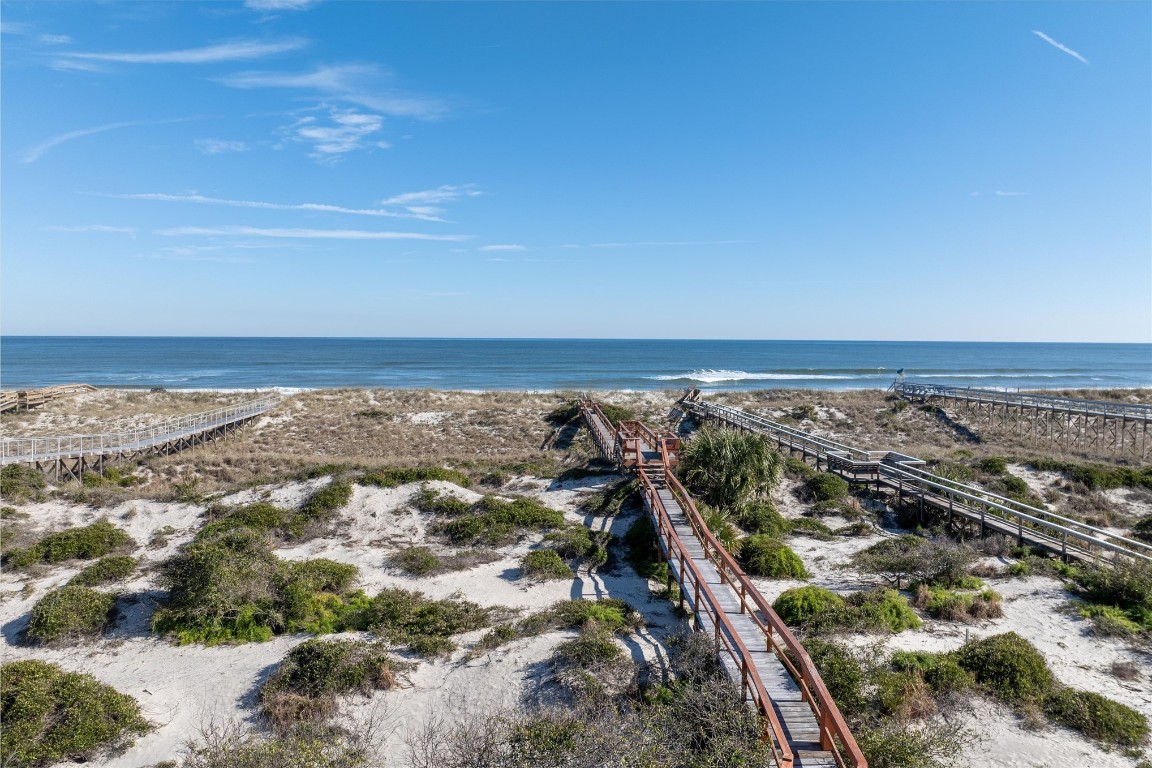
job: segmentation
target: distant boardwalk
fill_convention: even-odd
[[[88,435],[16,438],[4,438],[0,444],[0,465],[19,463],[33,466],[57,479],[80,479],[86,471],[102,473],[106,463],[127,459],[146,454],[167,454],[204,444],[212,440],[223,437],[248,421],[271,409],[278,401],[278,396],[268,395],[243,403],[207,412],[181,417],[150,426],[129,431]]]
[[[962,403],[969,413],[1022,435],[1050,440],[1070,448],[1108,452],[1145,459],[1152,450],[1152,405],[1090,400],[987,389],[951,387],[912,381],[897,381],[890,389],[908,400],[924,402],[934,399],[947,399]]]
[[[21,410],[26,410],[42,405],[55,399],[80,393],[97,391],[95,387],[88,384],[67,384],[27,390],[10,390],[0,391],[0,413]]]
[[[898,503],[910,502],[918,505],[922,516],[931,509],[945,517],[950,526],[964,528],[974,536],[992,532],[1011,537],[1020,545],[1046,551],[1065,559],[1109,562],[1115,559],[1152,563],[1152,546],[1073,519],[928,472],[922,468],[923,460],[888,451],[863,451],[739,409],[702,401],[691,393],[682,402],[683,408],[697,419],[718,422],[730,427],[765,434],[790,454],[798,453],[821,469],[835,473],[854,484],[870,484],[894,494]]]

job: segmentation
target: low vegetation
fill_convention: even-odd
[[[117,597],[81,586],[64,586],[49,592],[33,606],[25,634],[28,641],[36,643],[59,643],[99,635],[110,622]]]
[[[509,543],[519,535],[528,531],[549,531],[565,527],[566,523],[562,512],[548,508],[536,500],[525,497],[518,497],[508,500],[489,495],[470,505],[451,497],[442,497],[427,489],[416,503],[422,508],[444,518],[433,523],[430,530],[454,544],[484,544],[497,546]]]
[[[24,568],[40,563],[51,564],[76,559],[95,559],[134,545],[129,535],[106,520],[102,520],[87,526],[63,530],[47,535],[31,546],[13,549],[6,553],[4,563],[9,568]]]
[[[1080,464],[1048,458],[1033,458],[1026,462],[1030,468],[1040,471],[1054,471],[1063,473],[1071,482],[1082,485],[1091,490],[1104,490],[1125,487],[1141,487],[1152,489],[1152,466],[1134,467],[1094,464]]]
[[[586,496],[581,503],[582,508],[598,516],[612,516],[618,514],[626,505],[639,503],[639,480],[628,478],[614,483],[601,490]]]
[[[384,643],[359,640],[337,640],[311,639],[295,647],[285,658],[276,670],[260,688],[259,697],[265,715],[278,731],[285,732],[301,721],[328,719],[337,712],[340,696],[352,693],[370,694],[374,691],[397,687],[399,675],[411,665],[391,658]]]
[[[894,538],[886,539],[856,554],[851,562],[860,570],[885,576],[897,589],[909,582],[948,587],[965,586],[971,584],[969,572],[977,556],[971,548],[944,538],[929,539],[911,534],[906,534]]]
[[[847,496],[850,490],[848,482],[839,476],[829,472],[820,472],[811,476],[806,482],[805,487],[808,493],[814,501],[819,502],[839,501]]]
[[[1152,565],[1121,561],[1117,561],[1108,566],[1085,565],[1066,569],[1064,573],[1071,583],[1072,590],[1089,604],[1082,610],[1085,616],[1092,619],[1097,631],[1106,635],[1118,635],[1145,640],[1152,638]]]
[[[606,598],[598,600],[568,600],[514,622],[499,623],[481,638],[474,648],[474,652],[487,651],[518,639],[535,636],[551,630],[578,628],[590,623],[609,633],[628,633],[643,625],[643,616],[625,601],[613,598]]]
[[[541,549],[529,552],[521,559],[520,568],[523,576],[535,581],[541,581],[571,579],[574,575],[573,571],[555,549]]]
[[[14,463],[0,467],[0,497],[9,502],[17,502],[41,498],[47,485],[44,475],[32,467],[22,464]]]
[[[774,578],[795,579],[808,579],[810,575],[797,555],[783,542],[763,534],[748,536],[742,541],[739,551],[739,561],[744,570],[750,575]]]
[[[421,577],[468,569],[500,559],[499,554],[490,550],[476,549],[466,549],[444,554],[437,554],[427,547],[417,546],[410,546],[397,551],[390,556],[388,560],[391,565],[411,576]]]
[[[471,484],[470,477],[458,471],[439,467],[417,467],[415,468],[385,468],[370,470],[356,480],[360,485],[390,488],[417,482],[434,481],[446,481],[462,487],[467,487]]]
[[[886,631],[895,633],[921,627],[921,622],[904,597],[892,589],[879,589],[852,593],[846,598],[821,587],[807,586],[785,590],[774,603],[772,608],[790,626],[802,628],[811,633],[848,630],[859,631]]]
[[[680,470],[687,486],[695,495],[709,505],[724,510],[732,510],[753,499],[766,497],[779,480],[783,467],[783,460],[764,435],[708,427],[699,431],[682,449]]]
[[[917,588],[915,602],[915,606],[935,618],[951,621],[960,621],[964,622],[1002,617],[1003,613],[1000,595],[991,589],[978,592],[963,592],[920,584]]]
[[[0,734],[0,760],[4,765],[44,766],[67,760],[83,762],[102,753],[111,752],[131,744],[134,737],[148,732],[152,726],[142,717],[136,700],[98,682],[92,675],[66,672],[56,665],[37,660],[7,662],[0,669],[0,717],[4,722]]]
[[[137,568],[137,562],[135,558],[128,556],[105,556],[83,569],[69,581],[69,585],[84,586],[98,586],[124,580],[133,575]]]

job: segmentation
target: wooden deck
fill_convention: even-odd
[[[669,574],[679,583],[682,606],[691,612],[696,630],[713,635],[721,664],[744,698],[762,717],[765,742],[771,746],[772,764],[780,768],[866,768],[867,763],[806,652],[732,558],[708,530],[695,504],[670,470],[678,460],[679,439],[669,433],[659,435],[639,422],[624,422],[614,427],[593,401],[581,401],[581,412],[603,456],[638,474],[646,508],[652,520],[662,554],[668,564]]]
[[[867,451],[841,444],[736,408],[696,400],[683,402],[685,410],[698,418],[716,421],[735,428],[762,433],[774,440],[779,448],[813,461],[817,467],[837,474],[854,484],[868,484],[887,491],[900,503],[911,501],[919,505],[923,514],[933,511],[945,517],[949,524],[965,525],[976,534],[995,532],[1014,538],[1018,545],[1026,545],[1066,559],[1108,562],[1116,558],[1152,562],[1152,546],[1070,518],[931,473],[923,468],[925,461],[889,451]]]

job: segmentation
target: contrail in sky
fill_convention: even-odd
[[[1089,64],[1088,60],[1079,53],[1060,43],[1041,31],[1033,30],[1033,33],[1046,42],[1063,52],[1077,59],[1083,63]]]

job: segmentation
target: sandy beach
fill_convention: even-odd
[[[420,591],[435,599],[457,596],[522,617],[568,599],[621,598],[643,613],[644,626],[615,640],[633,662],[660,666],[668,653],[662,641],[685,625],[670,603],[626,562],[620,540],[641,511],[635,504],[608,518],[587,512],[585,501],[621,476],[586,469],[596,454],[585,429],[557,427],[546,419],[569,395],[419,391],[341,390],[287,394],[272,411],[216,444],[126,467],[142,481],[133,487],[48,486],[38,499],[5,502],[5,549],[25,545],[49,533],[106,519],[129,534],[141,567],[131,579],[108,587],[119,595],[116,621],[101,637],[62,647],[29,645],[23,637],[31,607],[49,591],[65,584],[87,563],[76,561],[0,573],[0,609],[4,661],[36,658],[89,674],[136,699],[154,729],[121,754],[97,756],[92,765],[127,768],[177,761],[208,723],[230,721],[259,730],[258,689],[288,652],[309,636],[300,634],[240,645],[180,645],[150,632],[152,613],[164,596],[156,582],[159,565],[194,538],[209,508],[265,502],[290,510],[330,482],[329,475],[299,480],[300,472],[319,465],[453,467],[478,480],[466,488],[441,480],[387,488],[358,485],[330,528],[320,536],[276,548],[275,554],[288,562],[324,558],[358,567],[357,586],[371,595],[391,586]],[[967,640],[1013,631],[1037,647],[1061,683],[1104,695],[1152,718],[1152,665],[1148,647],[1095,633],[1061,580],[1048,575],[1008,576],[1011,556],[985,556],[987,586],[1003,596],[1003,617],[964,623],[923,617],[923,628],[894,635],[857,634],[848,641],[879,654],[896,650],[951,651]],[[900,406],[880,391],[727,393],[715,398],[861,447],[897,449],[926,458],[1003,455],[1016,457],[1008,470],[1058,511],[1074,501],[1059,473],[1033,471],[1020,462],[1029,456],[1065,456],[1059,449],[965,423],[960,414]],[[396,689],[346,699],[347,717],[377,715],[387,726],[377,757],[381,765],[407,765],[409,740],[432,718],[450,721],[516,709],[550,685],[549,657],[576,630],[553,630],[478,652],[473,649],[484,629],[454,638],[460,647],[444,659],[408,657],[414,664]],[[427,489],[471,503],[488,494],[528,497],[562,513],[566,521],[617,536],[607,566],[579,569],[571,579],[537,582],[521,578],[521,559],[544,543],[544,533],[530,533],[491,549],[491,560],[468,569],[420,577],[404,574],[389,557],[413,545],[449,552],[415,499]],[[1085,763],[1108,768],[1137,766],[1139,753],[1107,750],[1070,729],[1031,724],[988,698],[972,695],[948,714],[972,733],[959,764],[976,768],[1037,768]],[[155,393],[103,390],[52,403],[38,410],[3,418],[5,436],[58,434],[127,428],[241,401],[243,393]],[[878,576],[853,569],[851,555],[900,532],[880,508],[867,532],[825,540],[792,534],[786,540],[813,575],[808,582],[843,594],[883,584]],[[675,393],[600,394],[655,424],[671,424],[689,435],[692,426],[676,421]],[[1120,488],[1099,494],[1098,503],[1119,530],[1152,512],[1152,491]],[[782,515],[796,520],[812,512],[798,479],[789,477],[772,494]],[[802,582],[757,578],[757,585],[769,600]],[[178,500],[179,490],[195,479],[197,499]],[[820,518],[833,530],[851,522],[835,516]]]

